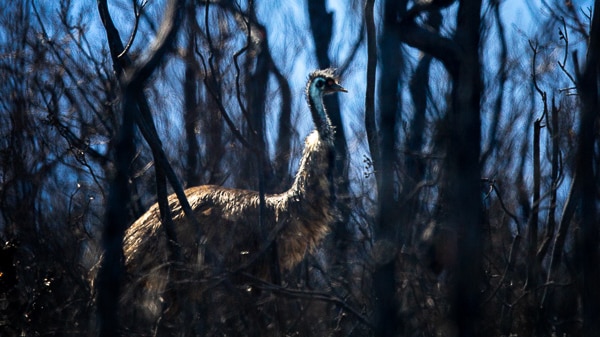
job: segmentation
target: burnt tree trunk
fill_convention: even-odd
[[[200,183],[199,162],[200,148],[198,140],[196,136],[196,130],[198,126],[198,100],[197,96],[198,88],[197,82],[198,68],[198,64],[194,55],[196,44],[195,36],[196,32],[194,25],[195,17],[195,10],[188,9],[187,22],[187,43],[185,55],[185,68],[183,89],[184,95],[184,113],[185,135],[187,147],[186,152],[187,165],[185,173],[186,185],[188,187],[199,185]]]
[[[166,181],[167,176],[179,196],[183,194],[183,190],[166,159],[149,110],[148,103],[143,94],[143,87],[156,68],[160,65],[175,39],[181,20],[183,0],[172,0],[167,4],[165,16],[158,33],[156,42],[150,47],[151,52],[147,58],[134,65],[126,55],[117,56],[125,50],[118,32],[109,14],[107,2],[98,0],[98,9],[106,31],[114,68],[121,81],[122,107],[122,122],[115,149],[116,172],[111,182],[102,241],[104,252],[97,278],[98,288],[98,306],[99,332],[100,336],[117,336],[119,329],[119,299],[120,287],[124,271],[124,263],[122,243],[125,231],[129,223],[130,179],[130,165],[133,160],[135,151],[134,138],[134,127],[136,123],[150,146],[157,163],[156,177],[161,215],[170,244],[172,257],[179,260],[177,241],[175,237],[170,212],[167,204]],[[191,214],[191,209],[184,195],[181,201],[186,209],[186,213]]]
[[[446,197],[450,225],[456,230],[458,240],[457,251],[456,280],[452,315],[460,337],[478,336],[480,304],[479,294],[482,280],[482,227],[480,173],[480,164],[479,160],[481,137],[480,104],[481,81],[479,53],[481,0],[472,1],[461,1],[457,15],[457,28],[454,39],[461,52],[455,69],[450,71],[453,79],[452,100],[452,107],[449,113],[449,133],[447,157],[448,188]]]
[[[446,144],[445,174],[447,178],[442,193],[443,208],[446,214],[445,221],[453,233],[449,246],[456,254],[456,261],[452,263],[455,274],[455,279],[451,296],[452,307],[450,315],[459,336],[477,336],[478,332],[480,304],[479,291],[483,277],[481,266],[482,244],[482,224],[480,180],[480,150],[481,134],[480,107],[481,81],[479,53],[481,0],[460,1],[457,13],[457,27],[453,38],[447,38],[417,25],[411,20],[404,20],[400,26],[398,31],[402,40],[410,45],[430,54],[441,61],[451,76],[452,84],[451,103],[446,118],[447,123],[445,136]]]
[[[381,74],[379,94],[380,108],[379,131],[381,138],[379,164],[381,171],[378,182],[378,211],[375,236],[379,246],[378,266],[373,276],[373,285],[375,297],[375,336],[395,336],[403,332],[403,319],[398,317],[399,307],[396,297],[396,249],[401,243],[397,214],[398,200],[396,190],[397,183],[394,178],[396,158],[397,120],[399,113],[401,98],[400,80],[403,66],[403,57],[400,40],[396,32],[397,17],[406,10],[406,1],[397,1],[389,0],[384,3],[383,30],[380,41],[381,61]]]
[[[589,48],[586,63],[582,73],[578,75],[578,89],[580,93],[582,102],[577,160],[576,178],[583,182],[578,185],[581,222],[581,229],[577,239],[577,253],[579,261],[583,323],[583,336],[589,337],[597,335],[600,330],[600,287],[600,254],[597,206],[598,200],[598,195],[597,191],[599,180],[594,169],[594,160],[597,143],[597,131],[598,113],[600,106],[599,98],[600,64],[600,0],[596,0],[592,21]]]

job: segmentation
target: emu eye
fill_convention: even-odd
[[[323,87],[324,83],[324,81],[322,80],[318,80],[316,83],[316,87],[320,89],[321,88]]]
[[[327,85],[330,86],[334,84],[334,81],[332,79],[328,79],[330,80],[327,80]]]

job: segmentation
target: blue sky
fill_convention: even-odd
[[[300,138],[296,143],[296,154],[299,158],[302,145],[301,141],[309,132],[312,127],[305,102],[303,90],[307,74],[317,67],[312,39],[305,1],[285,0],[279,2],[257,1],[257,15],[267,27],[269,43],[276,63],[282,72],[289,75],[290,85],[294,101],[293,105],[294,117]],[[366,51],[363,46],[358,52],[356,58],[347,70],[341,82],[349,90],[349,94],[339,94],[346,131],[355,171],[359,174],[363,167],[362,160],[367,153],[363,127],[364,84],[366,65],[365,57]],[[540,20],[544,18],[544,10],[540,10],[541,1],[504,0],[501,7],[507,38],[511,44],[511,53],[521,53],[527,48],[526,39],[536,37]],[[328,7],[334,14],[334,36],[329,53],[333,62],[332,66],[340,66],[345,60],[353,43],[358,40],[362,18],[358,12],[347,8],[349,2],[341,0],[329,0]],[[167,80],[166,90],[160,92],[164,97],[156,99],[173,103],[166,105],[172,109],[173,118],[157,118],[157,122],[168,137],[183,139],[180,116],[182,100],[178,84],[182,76],[181,63],[175,62],[170,65],[176,76]],[[97,11],[95,2],[75,2],[89,17],[88,25],[91,43],[98,49],[106,48],[106,38]],[[123,40],[127,40],[131,31],[133,15],[130,0],[109,1],[111,13]],[[274,131],[277,126],[278,100],[276,83],[272,80],[270,90],[275,98],[268,106],[267,128]],[[147,45],[153,38],[152,27],[143,21],[133,49]],[[164,0],[151,0],[146,9],[151,17],[155,17],[163,12]],[[576,0],[574,5],[581,8],[593,5],[591,0]],[[42,14],[47,20],[51,20],[56,16],[53,8]],[[410,58],[415,59],[416,51],[408,49]],[[377,1],[376,13],[379,13],[382,1]],[[275,139],[271,135],[269,143],[274,145]],[[156,116],[165,116],[159,111],[155,111]],[[173,126],[181,131],[173,133]],[[523,59],[525,65],[530,59]],[[444,79],[440,74],[437,79]],[[540,104],[536,99],[535,104]]]

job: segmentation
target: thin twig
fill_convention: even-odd
[[[487,298],[483,302],[484,305],[491,300],[496,295],[499,290],[503,285],[509,270],[510,270],[513,265],[515,258],[516,253],[518,249],[518,245],[520,242],[521,236],[518,234],[514,236],[509,253],[509,257],[507,263],[500,280],[497,285]]]
[[[209,82],[205,59],[197,48],[196,53],[200,58],[204,71],[204,76],[203,81],[208,91],[214,100],[218,107],[221,114],[224,119],[230,130],[238,141],[243,145],[249,149],[253,151],[259,151],[246,140],[229,115],[221,100],[219,96],[212,87]]]
[[[517,230],[518,231],[520,226],[519,221],[516,215],[510,211],[508,209],[505,204],[501,195],[496,185],[496,181],[493,179],[483,178],[482,181],[490,183],[490,185],[493,190],[498,198],[501,207],[508,216],[515,222]]]
[[[541,89],[538,84],[536,74],[536,62],[538,51],[538,44],[536,41],[535,43],[531,40],[529,40],[529,45],[533,52],[532,62],[532,66],[531,75],[535,90],[540,94],[544,106],[543,115],[539,119],[539,120],[543,119],[546,114],[547,110],[547,96],[546,92]]]
[[[566,19],[562,18],[563,28],[561,31],[559,28],[559,39],[565,41],[565,50],[562,63],[560,61],[556,61],[561,69],[567,76],[574,85],[575,83],[575,89],[577,84],[574,77],[566,70],[566,64],[568,55],[569,47],[569,42],[568,31],[565,20]]]
[[[132,0],[133,5],[134,9],[135,20],[134,21],[134,26],[132,32],[128,41],[124,49],[121,53],[117,55],[117,58],[120,58],[124,56],[129,50],[130,49],[137,34],[139,23],[143,8],[144,8],[148,1],[144,1],[138,8],[137,1],[138,0]]]
[[[348,304],[342,299],[325,292],[312,291],[299,289],[292,289],[266,282],[248,273],[242,273],[242,275],[249,278],[258,288],[274,292],[289,297],[323,301],[337,304],[352,314],[368,327],[374,329],[373,325],[368,318],[363,315],[359,311]]]

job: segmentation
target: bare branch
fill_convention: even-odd
[[[134,65],[132,70],[128,70],[125,76],[125,85],[134,85],[144,83],[163,60],[164,56],[171,48],[182,21],[182,15],[184,4],[184,0],[173,0],[168,3],[164,18],[155,40],[149,48],[148,56]]]
[[[375,176],[377,182],[380,182],[381,169],[381,165],[379,144],[379,140],[376,123],[375,110],[375,89],[376,79],[377,57],[377,49],[376,32],[373,14],[374,0],[367,0],[365,3],[365,23],[367,34],[367,65],[365,103],[365,126],[369,148]]]
[[[561,31],[559,28],[559,36],[560,40],[564,40],[565,41],[565,45],[564,49],[565,49],[563,60],[561,63],[561,61],[557,61],[558,64],[561,69],[573,84],[576,85],[576,83],[575,79],[566,68],[567,57],[569,50],[569,42],[568,29],[566,25],[566,21],[562,17],[563,28]]]
[[[447,38],[423,28],[411,21],[403,21],[398,27],[398,33],[402,42],[431,55],[442,62],[446,68],[452,75],[456,75],[456,73],[459,61],[462,59],[460,50],[452,39]]]
[[[358,319],[367,326],[373,329],[374,327],[370,320],[362,314],[356,309],[346,303],[346,301],[342,299],[325,292],[310,291],[298,289],[294,289],[266,282],[251,275],[252,274],[243,273],[244,276],[252,280],[258,288],[276,293],[293,298],[299,298],[323,301],[334,303],[342,307]]]
[[[144,1],[141,6],[137,6],[137,0],[132,0],[133,5],[134,9],[134,26],[132,32],[128,41],[124,49],[117,57],[120,58],[127,53],[132,45],[138,30],[140,18],[142,13],[143,8],[144,8],[148,1]]]
[[[219,96],[209,83],[209,79],[207,73],[206,63],[203,56],[197,48],[196,54],[200,57],[204,70],[205,75],[203,81],[207,89],[216,103],[224,119],[230,130],[236,138],[241,144],[249,149],[254,149],[253,145],[249,143],[241,133],[239,129],[235,124],[229,115]]]

